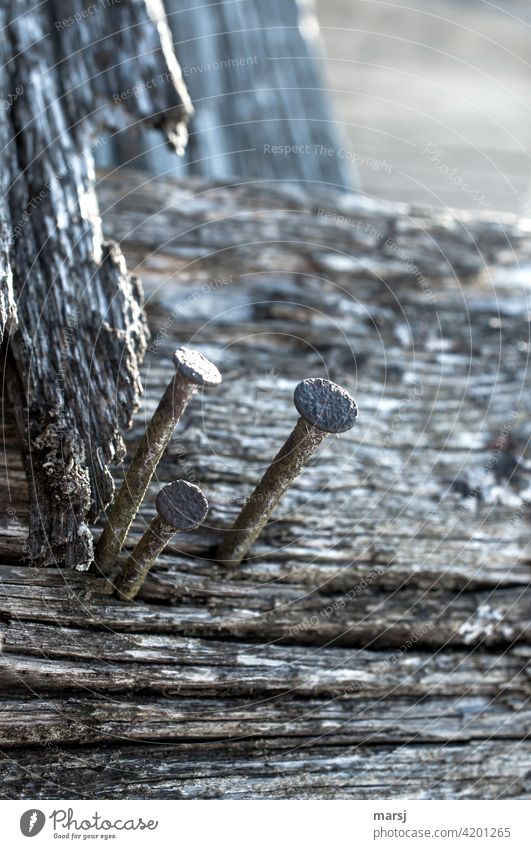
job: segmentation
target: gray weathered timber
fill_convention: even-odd
[[[16,317],[18,324],[11,336],[7,358],[8,382],[31,487],[29,556],[38,563],[59,563],[85,570],[92,560],[92,539],[88,525],[110,501],[114,486],[107,465],[124,455],[123,433],[140,399],[139,365],[147,343],[141,295],[137,281],[129,276],[118,246],[103,240],[94,189],[93,152],[104,129],[118,130],[146,122],[163,130],[172,148],[182,150],[189,105],[158,0],[124,0],[119,4],[105,4],[87,16],[83,0],[40,3],[20,0],[6,3],[2,12],[2,89],[10,104],[0,115],[2,201],[0,207],[0,332]],[[165,81],[147,101],[143,85],[158,73]]]
[[[236,742],[224,740],[214,742],[125,746],[111,745],[88,748],[51,746],[10,751],[3,768],[6,798],[60,798],[250,799],[329,799],[494,798],[527,798],[529,794],[529,771],[531,767],[531,742],[522,742],[515,753],[515,742],[511,740],[469,741],[465,743],[428,743],[360,746],[330,745],[319,746],[300,738],[274,739],[264,736]]]
[[[3,755],[2,797],[273,798],[527,798],[531,792],[530,695],[529,425],[528,320],[524,279],[531,252],[530,226],[517,218],[371,206],[351,196],[314,202],[292,188],[275,191],[251,186],[228,188],[193,179],[181,184],[131,174],[102,177],[98,189],[105,228],[118,240],[132,270],[143,275],[151,340],[142,371],[146,400],[126,440],[130,457],[172,374],[171,353],[178,344],[190,344],[223,365],[224,383],[189,407],[164,456],[120,557],[125,560],[154,514],[159,487],[179,476],[200,483],[211,507],[203,528],[176,538],[158,560],[133,605],[111,597],[98,576],[53,568],[28,568],[19,561],[27,527],[27,496],[12,424],[5,425],[7,480],[14,512],[0,534],[0,626],[3,648],[0,676],[0,745]],[[329,377],[352,392],[361,409],[356,428],[318,450],[315,459],[288,492],[252,553],[237,569],[225,569],[213,560],[215,548],[293,424],[293,387],[306,376]]]
[[[341,590],[317,585],[302,572],[287,583],[270,581],[258,586],[249,575],[227,574],[195,555],[182,558],[161,557],[142,590],[143,604],[128,605],[106,596],[105,582],[92,576],[69,577],[59,571],[35,570],[25,576],[18,567],[3,567],[3,584],[0,590],[0,613],[9,621],[36,621],[63,626],[78,626],[91,629],[106,626],[119,631],[176,634],[261,641],[265,633],[268,641],[313,644],[400,648],[413,638],[414,644],[435,649],[442,644],[454,647],[473,646],[500,649],[529,640],[529,587],[493,590],[446,592],[438,589],[436,580],[430,589],[406,585],[395,588],[391,579],[385,580],[385,570],[371,569],[370,563],[352,572],[347,565],[340,566],[345,582]],[[206,573],[202,580],[193,576],[195,568]],[[176,571],[176,559],[183,571]]]

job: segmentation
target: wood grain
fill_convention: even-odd
[[[99,195],[105,229],[119,242],[131,269],[143,277],[151,338],[143,368],[144,404],[125,440],[129,457],[172,372],[170,353],[177,344],[194,344],[217,363],[225,377],[221,386],[195,398],[168,448],[127,542],[129,550],[154,513],[154,498],[161,485],[181,476],[201,483],[211,504],[206,525],[196,533],[178,535],[160,559],[134,605],[107,596],[99,576],[57,568],[29,568],[21,562],[27,500],[12,428],[5,429],[7,477],[14,516],[1,537],[0,620],[3,644],[0,702],[0,735],[4,758],[3,797],[247,798],[523,798],[529,795],[529,381],[527,365],[528,312],[522,280],[530,248],[528,223],[511,216],[434,214],[424,209],[380,207],[347,195],[341,203],[325,198],[317,206],[292,188],[230,187],[192,180],[184,183],[115,174],[100,180]],[[226,570],[211,560],[218,540],[294,423],[293,387],[307,376],[328,376],[350,389],[360,406],[359,424],[340,439],[326,440],[314,461],[289,491],[249,558],[239,569]]]

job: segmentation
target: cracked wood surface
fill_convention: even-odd
[[[172,161],[148,134],[137,150],[152,174],[200,175],[209,179],[246,178],[296,182],[317,193],[328,187],[340,191],[358,186],[356,146],[349,147],[330,106],[331,97],[327,88],[318,21],[312,4],[306,0],[239,2],[221,0],[207,4],[203,0],[164,0],[174,41],[174,49],[183,71],[183,76],[194,105],[194,115],[190,122],[190,136],[182,166]]]
[[[119,4],[106,4],[87,16],[83,0],[39,3],[20,0],[2,4],[1,84],[9,106],[1,110],[0,127],[3,200],[0,204],[0,332],[11,330],[4,369],[31,484],[29,554],[39,564],[63,561],[69,566],[87,570],[92,559],[92,537],[88,525],[110,501],[114,485],[107,465],[124,454],[123,430],[127,428],[140,397],[139,365],[147,342],[141,295],[137,281],[128,275],[121,251],[103,238],[95,193],[93,152],[104,129],[117,131],[143,122],[162,129],[172,148],[181,150],[186,136],[185,122],[190,108],[158,0],[125,0]],[[158,73],[167,80],[146,99],[144,84]]]
[[[125,440],[130,455],[172,372],[170,353],[177,344],[194,344],[217,363],[225,378],[221,386],[194,398],[167,451],[128,539],[129,550],[152,515],[159,486],[182,475],[201,483],[211,503],[207,523],[199,532],[178,535],[158,562],[134,605],[107,596],[98,575],[47,568],[29,568],[20,561],[26,530],[27,496],[11,424],[4,429],[7,475],[1,548],[0,627],[3,643],[0,706],[4,796],[184,798],[523,798],[531,791],[529,640],[529,382],[526,365],[529,323],[525,284],[530,247],[529,224],[516,218],[377,207],[352,197],[309,204],[295,190],[273,191],[256,186],[226,187],[115,174],[102,180],[98,190],[106,230],[120,242],[130,268],[142,275],[152,339],[142,370],[146,400]],[[359,423],[339,439],[327,439],[313,462],[288,493],[246,563],[227,571],[210,560],[216,544],[296,419],[291,393],[299,379],[327,375],[351,390],[360,407]]]

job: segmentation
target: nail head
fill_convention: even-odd
[[[184,346],[182,346],[175,351],[173,357],[175,367],[185,380],[199,386],[215,386],[221,383],[222,379],[221,375],[217,367],[198,351]]]
[[[297,410],[303,419],[323,431],[329,433],[339,433],[344,432],[352,428],[356,421],[358,413],[357,405],[348,392],[334,382],[320,378],[310,378],[302,381],[297,385],[294,394],[294,402]]]
[[[179,480],[163,487],[157,496],[156,503],[157,512],[163,521],[177,530],[191,530],[203,523],[208,511],[208,503],[206,497],[198,486],[183,480]]]

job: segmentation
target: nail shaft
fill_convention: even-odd
[[[177,531],[164,523],[158,515],[151,522],[137,545],[134,549],[129,558],[122,574],[117,581],[116,586],[119,596],[128,600],[132,600],[140,590],[153,563]]]
[[[186,348],[179,348],[174,355],[177,371],[167,388],[137,448],[128,470],[108,514],[104,528],[96,549],[96,565],[100,572],[112,582],[117,573],[116,561],[131,525],[139,509],[156,468],[176,426],[193,396],[201,385],[215,385],[222,380],[215,366],[199,353]]]
[[[357,417],[357,406],[349,394],[331,381],[320,379],[307,379],[298,385],[295,392],[295,405],[301,415],[289,437],[276,456],[252,494],[246,502],[232,528],[225,532],[224,538],[217,551],[216,559],[225,565],[238,565],[248,553],[284,494],[309,461],[312,455],[328,433],[340,433],[352,427]]]
[[[200,488],[193,484],[180,480],[163,488],[157,498],[157,514],[149,525],[128,559],[122,573],[116,583],[117,594],[122,598],[128,600],[134,599],[141,588],[149,571],[157,558],[177,531],[192,530],[198,527],[205,519],[208,508],[208,503]]]

